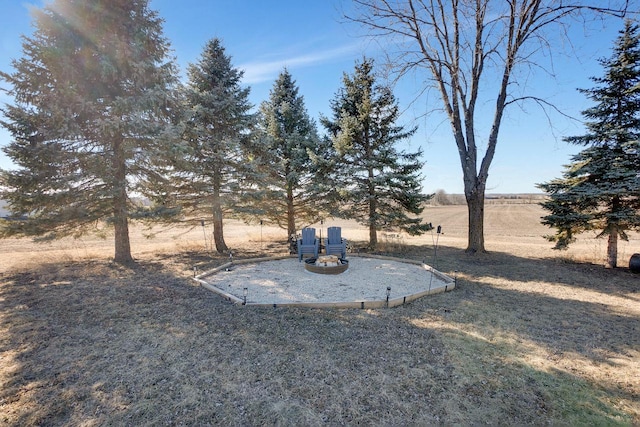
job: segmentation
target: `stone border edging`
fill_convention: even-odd
[[[455,280],[430,266],[420,261],[373,254],[355,254],[351,253],[350,256],[357,257],[379,259],[418,265],[445,282],[445,286],[441,286],[413,294],[387,300],[361,301],[321,302],[263,303],[244,303],[243,299],[236,296],[206,282],[203,278],[235,265],[239,265],[291,258],[297,258],[297,255],[285,255],[237,260],[229,262],[195,276],[193,279],[209,290],[220,295],[227,300],[237,305],[243,305],[255,307],[293,307],[316,308],[356,308],[365,309],[397,307],[428,295],[446,292],[455,289],[456,285]]]

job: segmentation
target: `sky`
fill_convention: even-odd
[[[384,58],[383,45],[366,37],[364,29],[343,19],[342,11],[350,6],[348,0],[151,0],[150,5],[164,20],[164,34],[171,43],[173,54],[184,76],[188,64],[197,62],[207,41],[215,37],[220,38],[234,66],[244,71],[243,84],[251,88],[251,101],[256,107],[267,99],[278,74],[286,67],[295,79],[310,116],[318,122],[320,115],[330,116],[330,101],[341,86],[343,73],[353,73],[354,65],[365,55],[375,60],[379,70],[383,69]],[[561,176],[563,167],[580,148],[563,142],[562,137],[584,134],[580,112],[592,105],[577,89],[594,87],[589,78],[602,76],[603,70],[597,59],[610,57],[614,42],[623,24],[621,20],[612,18],[586,29],[578,24],[570,28],[568,41],[550,34],[549,42],[555,53],[552,58],[542,56],[537,58],[542,68],[553,69],[554,77],[534,67],[520,69],[517,75],[519,88],[552,102],[566,114],[577,119],[569,119],[550,110],[544,111],[532,103],[509,108],[505,113],[487,185],[487,193],[539,193],[535,185]],[[450,194],[462,194],[464,188],[459,157],[448,122],[441,112],[441,102],[437,92],[430,90],[421,95],[428,75],[423,71],[406,77],[394,85],[394,93],[403,112],[399,124],[418,127],[418,132],[398,148],[410,151],[423,150],[423,190],[429,193],[442,190]],[[30,8],[42,6],[46,0],[0,0],[0,70],[12,73],[11,60],[22,57],[21,36],[32,33]],[[492,90],[487,88],[487,100],[478,105],[477,137],[481,148],[490,128],[493,111]],[[10,169],[15,167],[4,154],[0,152],[0,169]],[[10,134],[0,128],[0,148],[10,143]],[[0,105],[13,101],[4,93],[0,93]]]

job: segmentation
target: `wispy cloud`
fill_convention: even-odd
[[[238,68],[244,70],[244,77],[243,82],[246,84],[255,84],[274,80],[279,72],[285,67],[290,69],[295,68],[301,68],[315,66],[352,55],[361,49],[361,45],[356,43],[335,48],[286,57],[279,59],[263,61],[254,61],[238,65]]]

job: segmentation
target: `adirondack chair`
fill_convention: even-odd
[[[326,255],[339,254],[341,258],[346,258],[346,248],[347,240],[341,237],[341,227],[328,227],[327,231],[326,250]]]
[[[302,237],[298,239],[297,246],[299,261],[302,261],[303,255],[310,255],[312,254],[314,258],[318,257],[319,246],[319,242],[316,236],[316,232],[315,228],[304,228],[302,231]]]

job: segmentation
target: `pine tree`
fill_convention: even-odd
[[[599,60],[605,71],[605,77],[592,79],[599,87],[579,90],[597,104],[582,113],[586,119],[587,134],[568,137],[564,141],[588,147],[572,157],[572,163],[566,167],[561,178],[539,185],[550,197],[542,206],[551,213],[543,218],[543,223],[556,229],[556,234],[547,238],[556,243],[555,249],[564,249],[575,240],[575,235],[590,230],[600,230],[598,237],[608,236],[607,267],[617,267],[617,238],[627,239],[627,231],[640,229],[640,178],[638,174],[640,168],[640,38],[637,25],[627,21],[617,40],[611,58]]]
[[[136,206],[129,197],[132,191],[144,193],[144,182],[157,182],[160,178],[161,162],[171,150],[173,137],[171,120],[175,110],[174,87],[177,82],[175,66],[168,58],[169,44],[162,34],[162,21],[155,12],[149,9],[147,0],[56,0],[34,13],[34,34],[23,41],[23,57],[12,62],[14,72],[0,75],[12,88],[8,91],[16,101],[2,110],[6,118],[2,125],[11,133],[13,140],[4,150],[17,166],[16,170],[2,171],[0,185],[3,189],[1,197],[7,200],[13,213],[26,216],[28,220],[4,224],[2,235],[23,235],[49,239],[86,233],[105,223],[113,225],[115,236],[115,261],[121,263],[132,262],[129,238],[129,219],[135,215]]]
[[[285,69],[280,74],[270,92],[269,100],[260,105],[259,136],[262,148],[259,152],[266,176],[262,188],[264,192],[260,202],[264,218],[287,230],[289,236],[296,233],[297,225],[316,222],[321,216],[321,206],[322,198],[317,194],[313,159],[318,157],[322,150],[322,142],[318,137],[315,124],[306,111],[303,97],[298,94],[299,90],[290,73]]]
[[[228,250],[223,234],[223,216],[233,208],[242,192],[244,182],[254,174],[245,154],[256,116],[250,112],[252,106],[248,100],[250,89],[241,87],[242,71],[232,67],[231,58],[227,56],[220,40],[212,39],[206,45],[199,62],[188,67],[188,81],[184,95],[185,100],[184,137],[188,146],[188,151],[177,168],[175,193],[186,217],[198,223],[213,215],[213,234],[216,250],[221,253]]]
[[[331,104],[333,118],[324,118],[320,121],[332,137],[333,145],[338,157],[330,181],[338,198],[334,213],[338,216],[353,219],[369,227],[369,246],[374,250],[377,244],[377,231],[398,229],[418,236],[431,228],[416,216],[422,212],[424,204],[430,197],[422,194],[420,181],[421,151],[409,153],[396,149],[397,143],[408,138],[415,133],[416,128],[405,130],[403,126],[396,125],[400,112],[390,87],[376,84],[372,60],[364,58],[362,62],[356,64],[354,74],[343,76],[343,87],[335,96]]]

